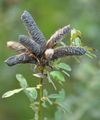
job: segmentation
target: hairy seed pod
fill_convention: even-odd
[[[24,13],[22,14],[21,18],[24,23],[26,28],[34,41],[36,42],[41,46],[42,50],[44,50],[45,44],[45,38],[42,32],[40,31],[32,17],[28,11],[24,11]]]
[[[37,56],[40,54],[40,47],[36,42],[32,40],[28,37],[24,35],[20,35],[19,38],[19,42],[24,46],[31,52]]]
[[[5,64],[6,62],[8,66],[11,66],[22,63],[24,64],[27,63],[31,63],[35,64],[36,62],[36,60],[29,56],[25,53],[24,53],[10,57],[6,60],[5,59]]]
[[[47,43],[46,47],[48,48],[52,48],[53,47],[62,40],[63,37],[71,31],[71,29],[70,25],[66,25],[68,26],[65,26],[54,33],[50,38]]]
[[[51,60],[57,59],[61,57],[70,56],[74,56],[72,55],[78,56],[82,55],[86,53],[86,49],[79,47],[71,46],[68,46],[64,47],[58,48],[54,50],[54,53]]]
[[[7,43],[7,47],[19,53],[21,53],[27,51],[27,50],[24,46],[17,42],[12,41],[8,41]]]
[[[49,48],[49,49],[46,50],[44,54],[45,54],[45,58],[48,60],[51,59],[54,53],[54,49]]]

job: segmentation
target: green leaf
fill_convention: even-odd
[[[54,83],[49,74],[49,72],[47,72],[47,76],[49,83],[51,83],[55,90],[57,90],[57,89]]]
[[[60,100],[59,98],[56,100],[60,101],[63,101],[65,98],[65,93],[64,89],[61,89],[61,91],[59,91]]]
[[[55,103],[65,112],[70,112],[69,106],[67,104],[65,100],[65,96],[66,98],[64,89],[61,89],[61,91],[59,91],[58,96],[60,97],[57,97]]]
[[[70,74],[63,70],[62,72],[69,77],[70,77]]]
[[[61,91],[60,90],[58,94],[52,94],[48,96],[48,98],[52,98],[58,100],[59,101],[63,101],[65,98],[65,92],[63,88]]]
[[[60,63],[56,66],[59,68],[63,69],[67,71],[71,71],[71,67],[67,64],[63,63]]]
[[[17,89],[9,91],[3,94],[2,98],[6,98],[11,96],[22,91],[24,89],[22,88],[18,89]]]
[[[90,58],[92,59],[97,57],[96,56],[96,55],[88,51],[87,51],[86,55]]]
[[[28,85],[26,79],[22,76],[24,75],[18,74],[17,73],[16,78],[19,82],[21,87],[25,89],[27,86],[28,88]]]
[[[27,95],[31,102],[32,101],[33,101],[37,99],[37,92],[36,88],[32,87],[28,87],[30,88],[27,88],[24,90],[26,95]]]
[[[48,96],[48,98],[55,99],[61,98],[62,97],[58,94],[52,94]]]
[[[79,30],[73,29],[71,31],[71,37],[70,42],[71,40],[71,45],[79,47],[83,46],[81,44],[81,38],[80,40],[81,36],[81,32]]]
[[[45,100],[44,102],[43,100],[42,105],[45,109],[46,108],[48,107]]]
[[[48,98],[47,99],[48,102],[51,106],[53,104],[51,100]]]
[[[58,107],[62,107],[60,108],[65,112],[71,112],[71,111],[68,105],[63,101],[64,102],[60,102],[56,103],[60,106]]]
[[[79,63],[81,63],[79,58],[75,56],[73,56],[75,60]]]
[[[62,120],[63,115],[60,109],[58,109],[55,113],[55,120]]]
[[[43,96],[48,96],[48,92],[45,88],[43,91]]]
[[[81,41],[79,37],[78,37],[74,39],[72,43],[74,43],[72,45],[79,47],[81,47]]]
[[[54,79],[60,82],[61,83],[65,81],[64,75],[60,72],[58,71],[51,71],[50,74],[52,77]]]

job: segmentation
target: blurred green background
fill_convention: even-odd
[[[29,102],[25,95],[21,93],[10,98],[4,99],[1,98],[2,94],[7,91],[12,89],[19,88],[19,84],[16,80],[15,75],[19,73],[23,74],[28,80],[28,81],[31,86],[35,84],[36,78],[33,78],[32,73],[31,67],[28,65],[19,65],[12,67],[8,67],[4,62],[5,59],[10,56],[16,54],[10,50],[6,46],[6,42],[10,40],[18,41],[18,35],[23,34],[27,34],[25,28],[20,19],[20,17],[24,10],[28,10],[32,15],[41,30],[44,34],[47,39],[58,29],[63,26],[69,24],[82,32],[82,40],[84,44],[92,47],[96,49],[97,58],[91,59],[86,56],[81,57],[80,60],[82,62],[78,63],[73,57],[64,59],[72,68],[71,77],[66,79],[66,84],[63,86],[66,92],[66,100],[65,100],[71,109],[71,113],[63,114],[59,116],[59,120],[63,119],[64,120],[100,120],[100,51],[99,53],[100,47],[100,0],[0,0],[0,120],[30,120],[33,116],[33,112],[29,106]],[[47,113],[45,114],[50,120],[54,120],[55,115],[54,114],[54,108],[46,109]],[[48,91],[54,91],[51,86]],[[49,84],[46,84],[47,89]]]

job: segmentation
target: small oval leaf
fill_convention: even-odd
[[[57,90],[55,83],[54,83],[49,74],[49,72],[47,72],[47,76],[49,83],[51,83],[55,90]]]
[[[28,88],[28,85],[26,79],[22,76],[24,75],[18,74],[17,73],[16,78],[19,82],[21,87],[25,89],[27,86]]]
[[[24,89],[22,88],[18,89],[17,89],[9,91],[3,94],[2,98],[6,98],[11,96],[22,91]]]
[[[52,94],[48,96],[48,98],[55,99],[61,98],[62,97],[58,94]]]
[[[37,92],[36,88],[32,87],[28,87],[30,88],[26,88],[25,91],[26,95],[28,96],[31,101],[32,101],[36,100],[37,96]]]
[[[59,68],[63,69],[67,71],[71,71],[71,67],[67,64],[63,63],[60,63],[56,66]]]
[[[58,71],[51,71],[50,74],[52,77],[52,78],[57,80],[61,83],[65,81],[64,75],[60,72]]]

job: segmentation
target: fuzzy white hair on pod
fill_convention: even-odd
[[[50,48],[46,50],[45,53],[45,57],[47,60],[51,59],[54,53],[54,49]]]

